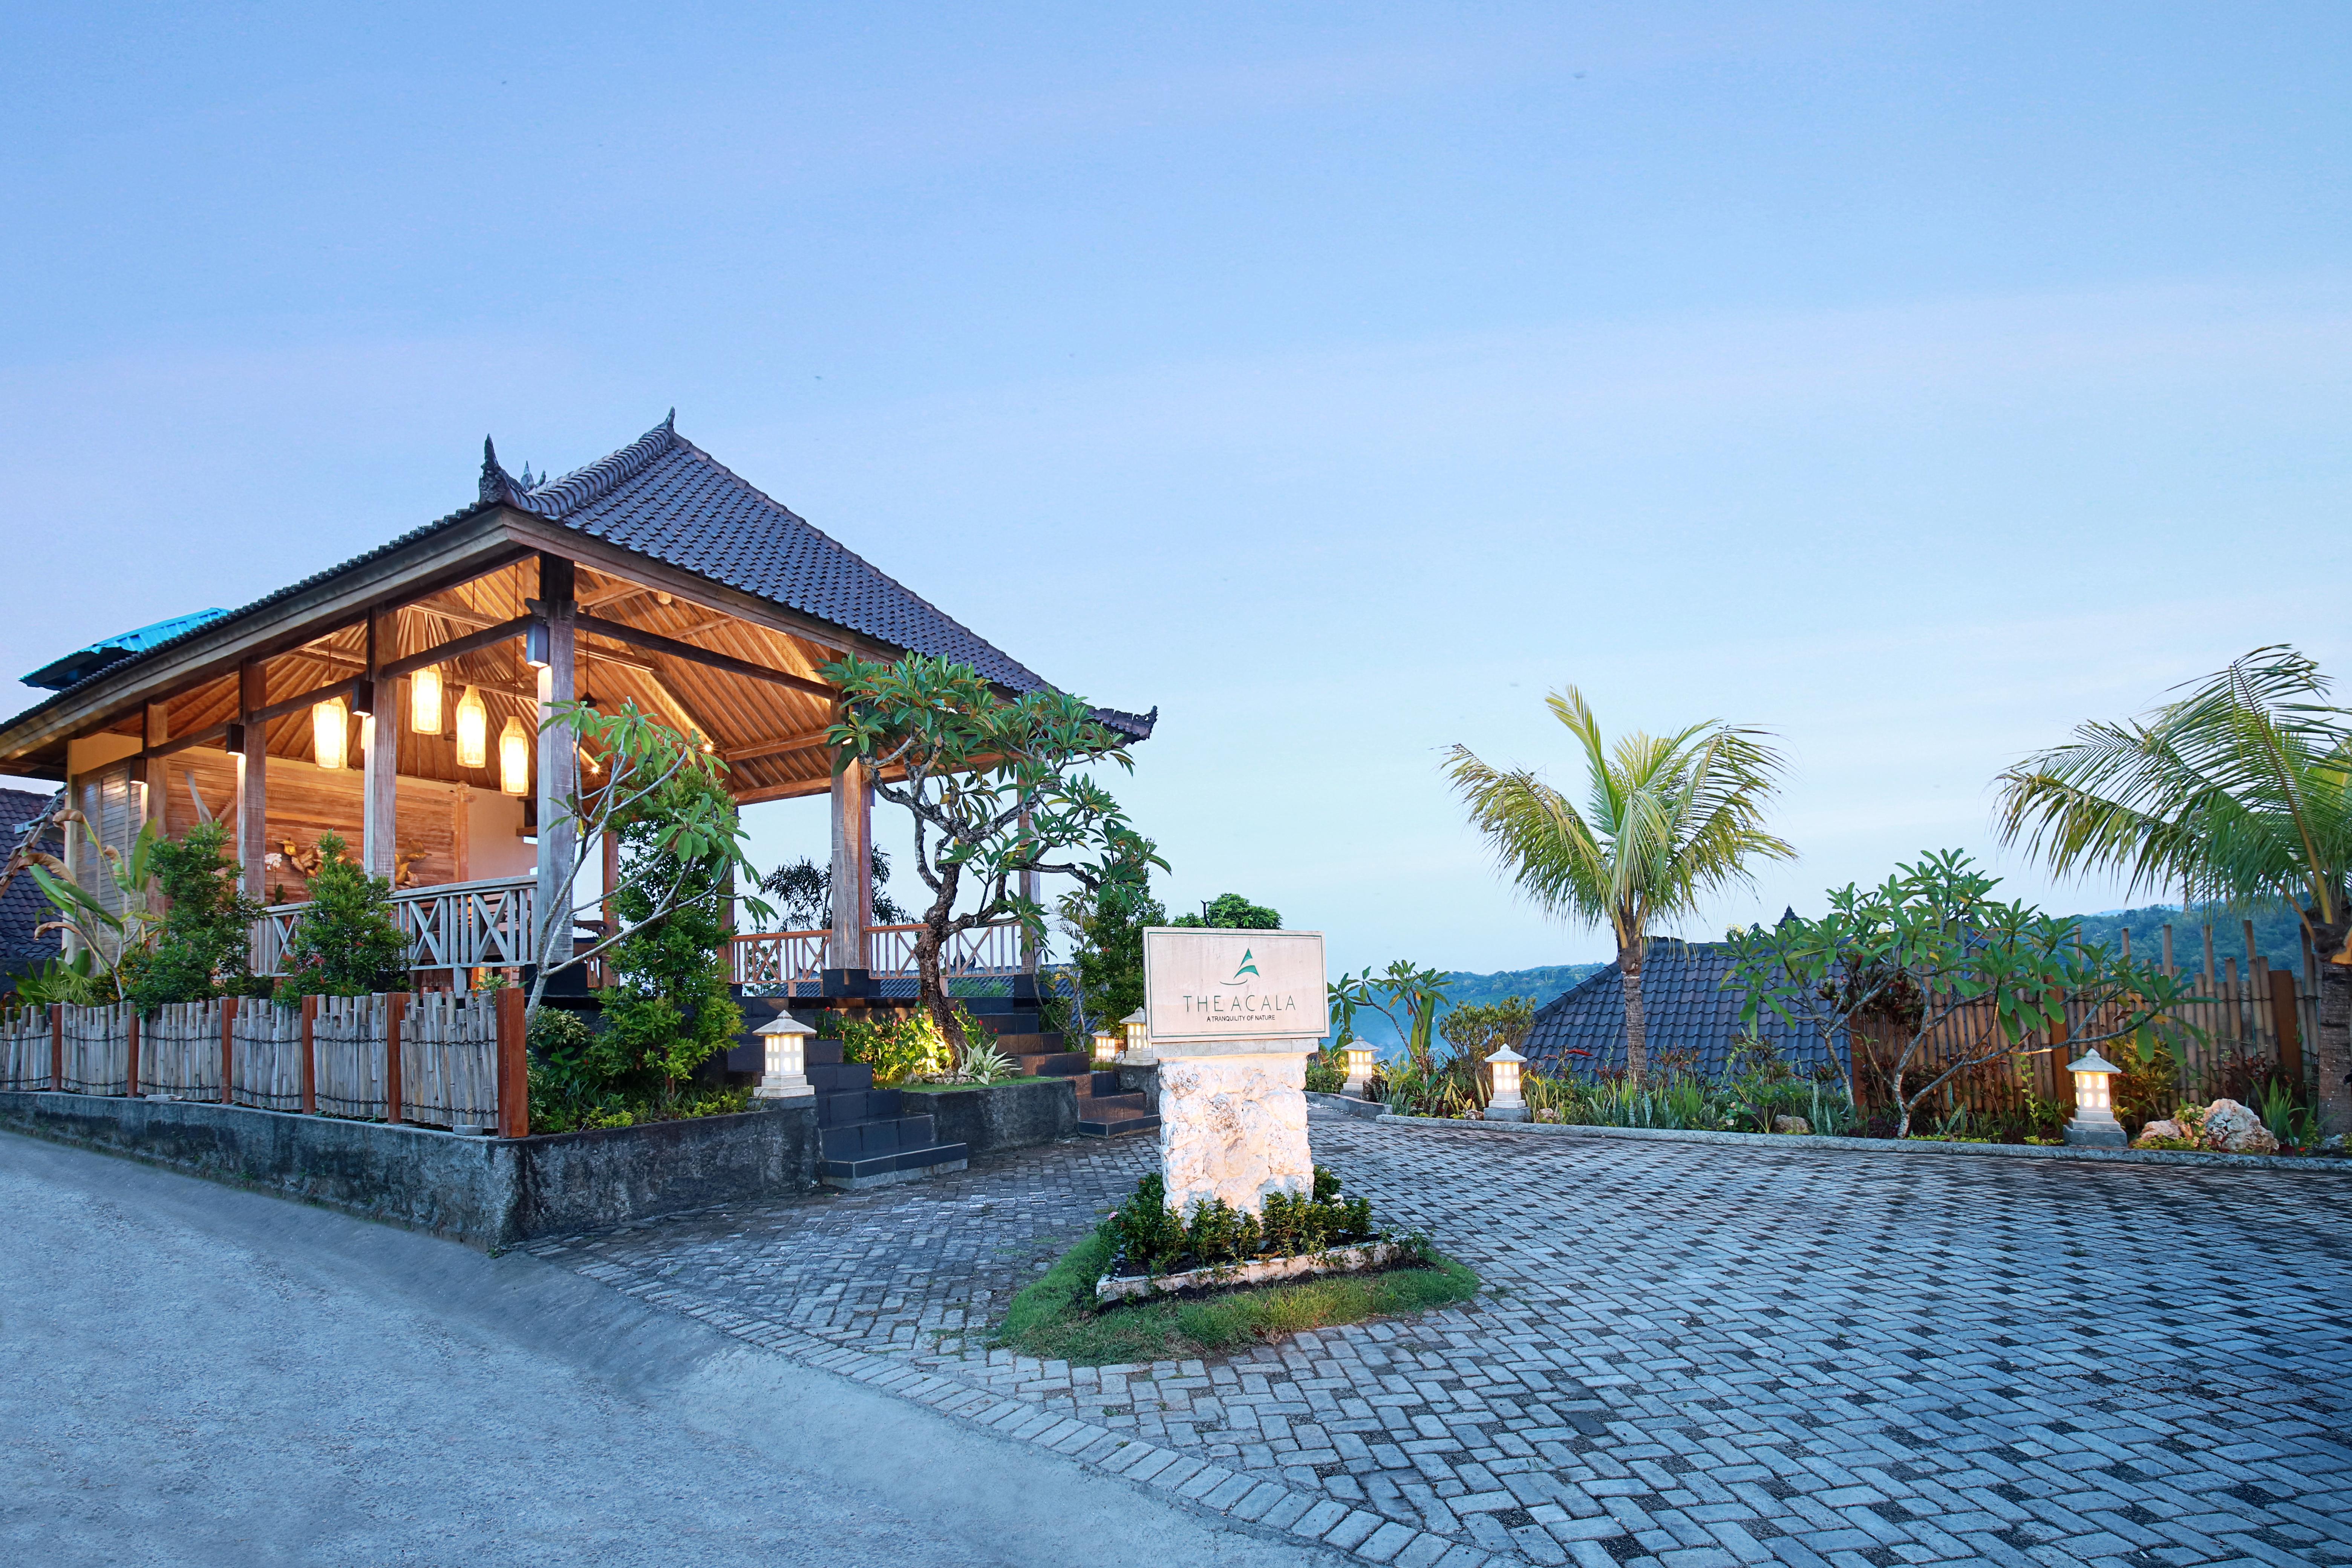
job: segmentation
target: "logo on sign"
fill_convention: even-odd
[[[1244,975],[1258,976],[1260,973],[1253,962],[1254,952],[1245,947],[1240,964],[1232,976],[1224,984],[1239,984]]]

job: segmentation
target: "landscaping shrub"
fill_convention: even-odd
[[[156,886],[169,903],[152,946],[142,952],[126,955],[123,970],[126,995],[146,1016],[164,1004],[207,1000],[217,995],[267,994],[266,983],[257,984],[249,968],[250,928],[262,910],[258,901],[241,894],[237,887],[238,865],[226,855],[230,831],[223,823],[197,823],[179,838],[156,841],[148,860]]]
[[[309,879],[310,900],[299,916],[283,958],[275,995],[283,1003],[311,994],[353,996],[405,988],[408,946],[391,916],[391,879],[371,875],[345,855],[346,844],[331,831],[319,836],[320,868]]]
[[[961,1058],[940,1030],[930,1012],[919,1010],[906,1017],[876,1022],[855,1015],[829,1012],[818,1018],[818,1035],[842,1041],[845,1060],[871,1068],[876,1088],[891,1088],[913,1081],[993,1082],[1014,1076],[1012,1062],[995,1048],[993,1033],[959,1001],[951,1005],[967,1044]]]
[[[1270,1194],[1264,1201],[1262,1215],[1234,1209],[1221,1200],[1196,1203],[1187,1215],[1169,1205],[1161,1175],[1144,1175],[1130,1198],[1106,1220],[1104,1228],[1122,1271],[1159,1275],[1202,1268],[1221,1268],[1264,1258],[1296,1256],[1382,1238],[1375,1229],[1369,1199],[1342,1199],[1339,1182],[1326,1167],[1317,1166],[1310,1194]]]

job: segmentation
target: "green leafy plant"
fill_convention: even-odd
[[[1439,1015],[1445,1004],[1451,981],[1443,973],[1399,959],[1378,975],[1369,967],[1354,976],[1345,973],[1328,988],[1339,1019],[1336,1038],[1342,1042],[1354,1038],[1354,1020],[1359,1009],[1369,1008],[1387,1018],[1403,1041],[1410,1068],[1425,1076],[1435,1074],[1433,1046]]]
[[[61,806],[53,818],[68,835],[79,828],[89,852],[98,857],[100,873],[112,889],[119,910],[73,879],[63,859],[37,849],[22,851],[26,868],[57,915],[36,927],[34,935],[63,932],[79,942],[83,952],[98,955],[89,974],[100,995],[121,1001],[127,989],[126,960],[134,967],[147,951],[161,922],[151,898],[152,858],[161,837],[152,821],[142,826],[128,854],[101,840],[80,811]]]
[[[60,958],[48,960],[14,981],[15,997],[21,1004],[44,1007],[58,1004],[80,1006],[100,1005],[114,999],[111,972],[99,969],[89,950],[84,948],[70,963]]]
[[[1282,923],[1281,916],[1274,909],[1257,905],[1241,895],[1226,893],[1203,902],[1201,913],[1181,915],[1169,922],[1171,926],[1185,928],[1257,930],[1280,930]]]
[[[1163,1180],[1157,1173],[1140,1178],[1134,1194],[1105,1221],[1105,1232],[1129,1269],[1155,1276],[1195,1268],[1222,1268],[1263,1257],[1288,1257],[1378,1238],[1369,1199],[1342,1197],[1339,1181],[1325,1167],[1316,1166],[1307,1194],[1268,1194],[1258,1215],[1235,1209],[1222,1199],[1196,1203],[1188,1213],[1180,1214],[1168,1204]]]
[[[1063,931],[1071,941],[1071,968],[1076,1004],[1075,1010],[1058,1007],[1050,1026],[1065,1033],[1117,1030],[1121,1021],[1144,1003],[1142,934],[1146,928],[1166,924],[1165,910],[1145,883],[1108,882],[1093,889],[1080,889],[1065,895],[1056,907]]]
[[[2320,1141],[2316,1118],[2294,1088],[2283,1078],[2273,1078],[2264,1084],[2252,1108],[2284,1151],[2310,1149]]]
[[[1143,887],[1151,867],[1166,868],[1152,844],[1135,831],[1117,802],[1082,768],[1104,763],[1132,771],[1127,737],[1098,720],[1082,699],[1045,689],[1007,699],[972,667],[913,654],[889,666],[851,658],[825,665],[820,673],[841,692],[842,718],[827,731],[841,761],[868,770],[877,795],[907,810],[915,818],[913,868],[934,896],[914,941],[919,1005],[951,1045],[962,1043],[942,977],[944,952],[957,934],[1010,916],[1034,940],[1045,939],[1045,910],[1021,890],[1030,874],[1066,874],[1089,890],[1114,884]],[[969,879],[971,901],[957,910]]]
[[[1733,967],[1724,984],[1742,996],[1741,1020],[1750,1027],[1768,1011],[1794,1026],[1814,1030],[1831,1053],[1844,1046],[1880,1085],[1896,1116],[1895,1136],[1907,1137],[1918,1108],[1961,1073],[2028,1048],[2028,1036],[2074,1020],[2070,1039],[2078,1049],[2137,1037],[2167,1038],[2189,1033],[2175,1016],[2191,994],[2188,981],[2078,941],[2072,922],[1991,896],[1999,881],[1982,873],[1963,851],[1929,852],[1872,889],[1850,886],[1830,893],[1827,914],[1730,933]]]
[[[1651,929],[1659,919],[1696,913],[1704,897],[1726,886],[1750,880],[1749,861],[1793,858],[1793,847],[1763,829],[1763,808],[1776,787],[1782,759],[1761,742],[1764,731],[1708,721],[1661,738],[1631,731],[1609,748],[1582,694],[1570,686],[1549,697],[1548,706],[1583,751],[1589,791],[1582,809],[1531,771],[1494,769],[1459,744],[1450,752],[1449,777],[1468,807],[1471,820],[1521,891],[1549,914],[1611,927],[1623,979],[1628,1072],[1638,1085],[1648,1068],[1641,976]]]
[[[250,972],[251,927],[261,916],[261,904],[238,890],[239,865],[226,855],[230,833],[226,824],[207,820],[193,826],[178,840],[162,839],[153,846],[149,862],[166,909],[151,945],[131,966],[127,993],[143,1015],[164,1004],[204,1000],[222,994],[266,994],[268,987]]]
[[[346,844],[331,831],[319,836],[320,867],[309,880],[310,901],[302,908],[283,958],[276,995],[283,1002],[311,994],[352,996],[403,988],[406,978],[407,944],[392,918],[390,879],[368,874],[345,854]]]

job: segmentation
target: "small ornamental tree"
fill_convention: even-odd
[[[1339,1018],[1336,1038],[1342,1044],[1353,1037],[1356,1011],[1367,1007],[1383,1016],[1399,1031],[1412,1070],[1425,1077],[1435,1072],[1433,1044],[1439,1015],[1446,1003],[1450,983],[1443,973],[1397,959],[1383,974],[1375,975],[1369,966],[1359,975],[1344,973],[1329,989]]]
[[[829,927],[833,921],[831,869],[806,857],[779,867],[760,881],[761,889],[778,898],[784,931],[808,931]],[[887,853],[876,846],[869,852],[869,900],[877,925],[911,924],[913,917],[887,892],[890,864]]]
[[[919,1002],[960,1055],[967,1042],[944,991],[942,955],[955,935],[1011,915],[1037,942],[1045,937],[1045,910],[1019,890],[1024,873],[1066,874],[1090,890],[1115,885],[1145,887],[1150,866],[1166,867],[1108,792],[1079,768],[1108,762],[1131,772],[1127,738],[1097,719],[1082,699],[1052,690],[1005,698],[971,667],[912,654],[893,665],[869,663],[852,657],[826,665],[820,673],[842,692],[843,716],[827,732],[833,745],[871,768],[877,795],[907,809],[914,820],[914,868],[934,896],[915,939]],[[971,900],[960,914],[956,904],[968,888]]]
[[[299,916],[282,961],[277,997],[283,1002],[311,994],[353,996],[400,989],[405,984],[408,945],[392,919],[390,879],[371,875],[345,855],[346,842],[331,832],[319,836],[320,868],[308,881],[311,899]]]
[[[1274,909],[1256,905],[1239,894],[1226,893],[1203,903],[1201,913],[1179,916],[1170,923],[1176,927],[1239,930],[1280,930],[1282,923],[1281,916]]]
[[[1846,1058],[1858,1080],[1866,1074],[1882,1086],[1897,1116],[1896,1137],[1907,1137],[1915,1110],[1927,1098],[1968,1069],[2024,1051],[2027,1036],[2073,1020],[2069,1046],[2079,1050],[2128,1038],[2145,1054],[2189,1032],[2172,1016],[2192,993],[2189,982],[2080,941],[2074,922],[1991,897],[1998,883],[1958,850],[1927,853],[1873,889],[1850,886],[1829,894],[1829,911],[1817,921],[1797,918],[1728,934],[1734,966],[1723,984],[1742,995],[1741,1019],[1750,1028],[1767,1009],[1794,1026],[1814,1030],[1833,1059]]]
[[[551,977],[599,958],[654,928],[684,905],[711,897],[709,888],[760,880],[742,847],[744,832],[736,805],[723,785],[726,765],[699,742],[644,714],[630,701],[608,715],[582,701],[555,703],[547,723],[565,729],[597,765],[562,808],[574,830],[570,861],[559,869],[551,909],[542,912],[533,951],[534,974],[526,1014],[535,1019]],[[608,832],[621,833],[630,848],[614,885],[590,899],[579,896],[581,877]],[[583,946],[573,941],[575,928],[609,900],[617,918],[593,943]],[[774,911],[758,898],[744,898],[740,905],[749,918],[764,922]]]
[[[262,916],[260,901],[242,895],[237,885],[241,867],[226,854],[231,832],[226,824],[207,820],[191,826],[181,838],[157,841],[149,858],[155,883],[167,903],[155,941],[142,957],[128,964],[127,994],[143,1015],[164,1004],[205,1000],[221,994],[253,994],[257,984],[250,972],[251,927]]]
[[[1111,1029],[1144,1003],[1143,931],[1166,922],[1165,910],[1143,884],[1117,883],[1066,894],[1058,905],[1064,931],[1072,939],[1072,970],[1080,1026],[1089,1030]]]
[[[731,998],[721,952],[733,858],[718,841],[699,842],[692,854],[673,824],[733,814],[732,803],[714,773],[696,768],[676,773],[638,815],[622,826],[622,884],[614,900],[617,920],[630,933],[607,954],[618,983],[605,999],[600,1046],[612,1059],[623,1086],[667,1105],[682,1081],[743,1027],[740,1010]]]

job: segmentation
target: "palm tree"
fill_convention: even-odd
[[[2352,1128],[2352,900],[2347,900],[2347,873],[2352,873],[2352,711],[2326,702],[2330,685],[2315,662],[2284,644],[2256,649],[2137,721],[2081,724],[2074,742],[2034,754],[2002,774],[1999,826],[2005,843],[2022,840],[2055,871],[2122,875],[2129,890],[2182,891],[2185,907],[2201,899],[2244,908],[2284,900],[2297,909],[2322,965],[2316,1053],[2322,1111],[2335,1131]]]
[[[1764,731],[1706,721],[1661,738],[1634,731],[1608,749],[1582,694],[1570,686],[1548,697],[1548,707],[1582,747],[1589,777],[1584,811],[1530,771],[1496,771],[1460,744],[1451,749],[1448,773],[1469,807],[1471,818],[1522,891],[1549,914],[1612,927],[1622,981],[1629,1076],[1639,1085],[1647,1066],[1641,978],[1650,930],[1656,920],[1696,913],[1704,896],[1730,883],[1748,881],[1751,858],[1793,859],[1792,847],[1762,828],[1762,807],[1775,788],[1782,758],[1760,742]]]

